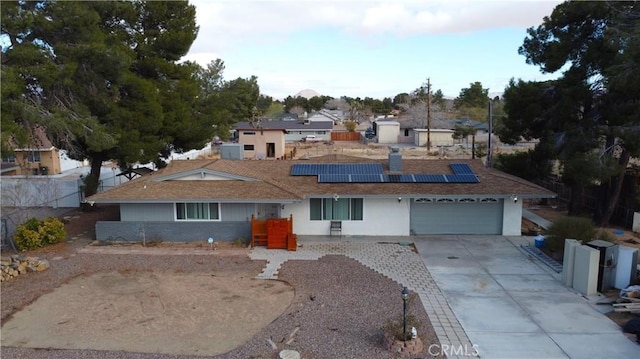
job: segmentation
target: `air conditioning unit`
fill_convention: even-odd
[[[594,240],[586,243],[586,245],[599,251],[599,260],[598,283],[598,291],[603,292],[611,288],[613,288],[615,279],[615,270],[618,260],[619,245],[609,242],[601,240]]]

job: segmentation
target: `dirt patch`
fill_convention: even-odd
[[[259,280],[247,277],[227,276],[210,273],[191,274],[122,271],[100,273],[76,278],[45,295],[15,314],[2,328],[2,346],[42,348],[121,350],[128,352],[155,353],[168,353],[178,355],[215,355],[227,352],[244,343],[284,312],[293,300],[294,289],[284,282]]]

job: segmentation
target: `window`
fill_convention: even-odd
[[[219,209],[219,203],[176,203],[176,220],[220,220]]]
[[[254,145],[250,144],[245,144],[244,146],[244,150],[249,151],[253,151],[254,149]]]
[[[407,137],[409,136],[409,129],[404,129],[404,136]]]
[[[253,132],[243,132],[244,135],[254,135],[257,133]]]
[[[498,202],[498,200],[494,198],[482,198],[480,201],[480,202],[485,203],[494,203]]]
[[[14,155],[10,155],[10,156],[4,158],[3,161],[3,162],[7,162],[14,163],[16,162],[15,156]]]
[[[417,203],[429,203],[433,202],[433,200],[429,198],[419,198],[414,200],[416,204]]]
[[[330,198],[326,198],[322,199],[318,198],[312,198],[310,201],[310,220],[363,220],[363,198],[341,198],[337,200]]]
[[[469,203],[476,202],[476,199],[472,198],[462,198],[458,200],[458,202],[463,203]]]
[[[32,151],[24,154],[24,157],[27,162],[40,162],[41,160],[40,156],[40,152],[36,151]]]

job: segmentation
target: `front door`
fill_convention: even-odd
[[[256,218],[263,220],[269,218],[279,218],[279,205],[275,203],[261,203],[256,205]]]
[[[275,156],[275,143],[266,143],[266,150],[267,158],[274,158]]]

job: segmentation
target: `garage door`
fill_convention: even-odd
[[[469,203],[456,202],[446,203],[435,203],[437,202],[424,203],[412,201],[411,206],[411,233],[416,235],[435,234],[502,234],[503,204],[502,199],[494,202],[484,203],[475,202]]]

